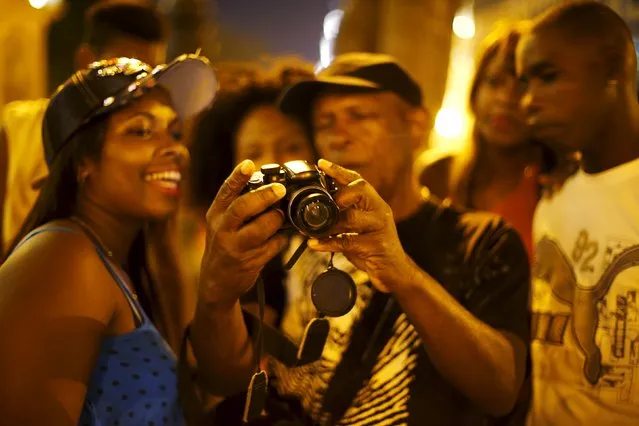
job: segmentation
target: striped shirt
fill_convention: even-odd
[[[354,309],[346,316],[330,319],[330,333],[320,361],[296,368],[287,368],[274,361],[278,391],[283,395],[298,397],[307,413],[320,425],[335,424],[353,426],[378,425],[484,425],[485,418],[469,401],[441,376],[429,359],[416,330],[405,313],[400,313],[392,324],[391,338],[381,344],[374,366],[341,419],[331,419],[331,413],[323,411],[324,396],[334,374],[353,338],[353,331],[369,305],[374,293],[366,274],[358,270],[340,254],[336,254],[333,261],[335,267],[351,274],[358,288],[358,298]],[[529,267],[525,249],[516,233],[493,215],[461,212],[427,202],[416,215],[398,224],[398,231],[402,245],[415,262],[432,276],[472,313],[493,327],[511,331],[528,343],[527,299],[529,288]],[[307,251],[292,269],[287,279],[288,308],[283,314],[282,329],[293,341],[300,342],[306,325],[317,315],[309,295],[311,285],[315,277],[325,271],[330,256]],[[292,241],[291,252],[296,248],[300,241]],[[373,329],[363,331],[370,337]]]

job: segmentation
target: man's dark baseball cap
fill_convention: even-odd
[[[338,56],[330,65],[319,73],[315,80],[299,82],[285,91],[279,101],[280,109],[286,113],[296,115],[303,115],[309,111],[316,96],[327,90],[341,90],[357,92],[375,92],[386,91],[393,92],[410,105],[417,106],[422,106],[422,95],[420,87],[408,73],[398,63],[392,56],[373,53],[347,53]]]
[[[176,111],[182,120],[197,114],[211,104],[215,96],[218,86],[216,75],[208,60],[200,55],[181,55],[168,64],[154,68],[136,59],[126,58],[116,58],[92,63],[87,69],[78,71],[59,88],[51,99],[45,112],[43,123],[43,141],[46,160],[49,167],[62,149],[81,128],[106,114],[130,104],[156,86],[160,86],[167,90]]]

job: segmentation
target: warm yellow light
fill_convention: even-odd
[[[446,108],[442,108],[437,114],[435,122],[435,130],[437,134],[445,138],[456,138],[462,135],[464,128],[464,116],[463,112],[455,108],[448,107]]]
[[[459,15],[454,18],[452,27],[454,34],[463,39],[470,39],[474,37],[475,33],[475,24],[473,19],[467,16]]]
[[[48,0],[29,0],[29,5],[36,9],[41,9],[48,4]]]

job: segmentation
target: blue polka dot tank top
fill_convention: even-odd
[[[133,331],[122,335],[110,336],[103,338],[98,359],[88,387],[83,411],[78,426],[181,426],[185,425],[181,407],[178,400],[177,363],[176,356],[149,319],[120,276],[110,263],[100,248],[96,246],[97,252],[130,304],[138,325]],[[42,232],[49,231],[78,232],[71,228],[54,227],[36,230],[27,236],[24,241]]]
[[[84,408],[79,424],[81,426],[180,426],[184,424],[180,405],[178,401],[176,367],[176,358],[157,330],[145,316],[145,322],[132,332],[122,335],[108,337],[103,340],[98,360],[89,385]]]

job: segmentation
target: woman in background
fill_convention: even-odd
[[[559,166],[558,161],[549,149],[531,139],[519,104],[521,96],[521,85],[515,73],[514,55],[521,28],[525,23],[515,26],[500,26],[481,43],[476,69],[470,89],[469,106],[475,122],[469,147],[463,154],[439,158],[426,164],[420,175],[421,182],[436,196],[471,209],[490,211],[503,217],[519,232],[532,260],[533,256],[532,237],[532,222],[535,209],[543,187],[554,184],[555,178],[545,174]],[[560,174],[569,174],[577,168],[562,160]]]
[[[265,69],[258,63],[244,64],[240,66],[229,66],[227,73],[223,63],[219,70],[221,89],[218,93],[213,107],[201,116],[195,129],[192,142],[191,204],[192,208],[190,236],[187,240],[188,265],[185,269],[197,274],[204,245],[204,214],[224,180],[239,162],[246,159],[252,160],[258,168],[264,164],[275,163],[280,164],[293,160],[314,161],[315,156],[308,131],[295,119],[285,115],[277,108],[276,103],[284,88],[302,79],[313,79],[313,67],[295,59],[283,59],[273,63],[269,68]],[[282,259],[278,255],[265,269],[263,274],[270,306],[280,307],[278,313],[267,307],[264,319],[271,324],[276,324],[284,304]],[[192,275],[190,279],[195,280],[197,275]]]

